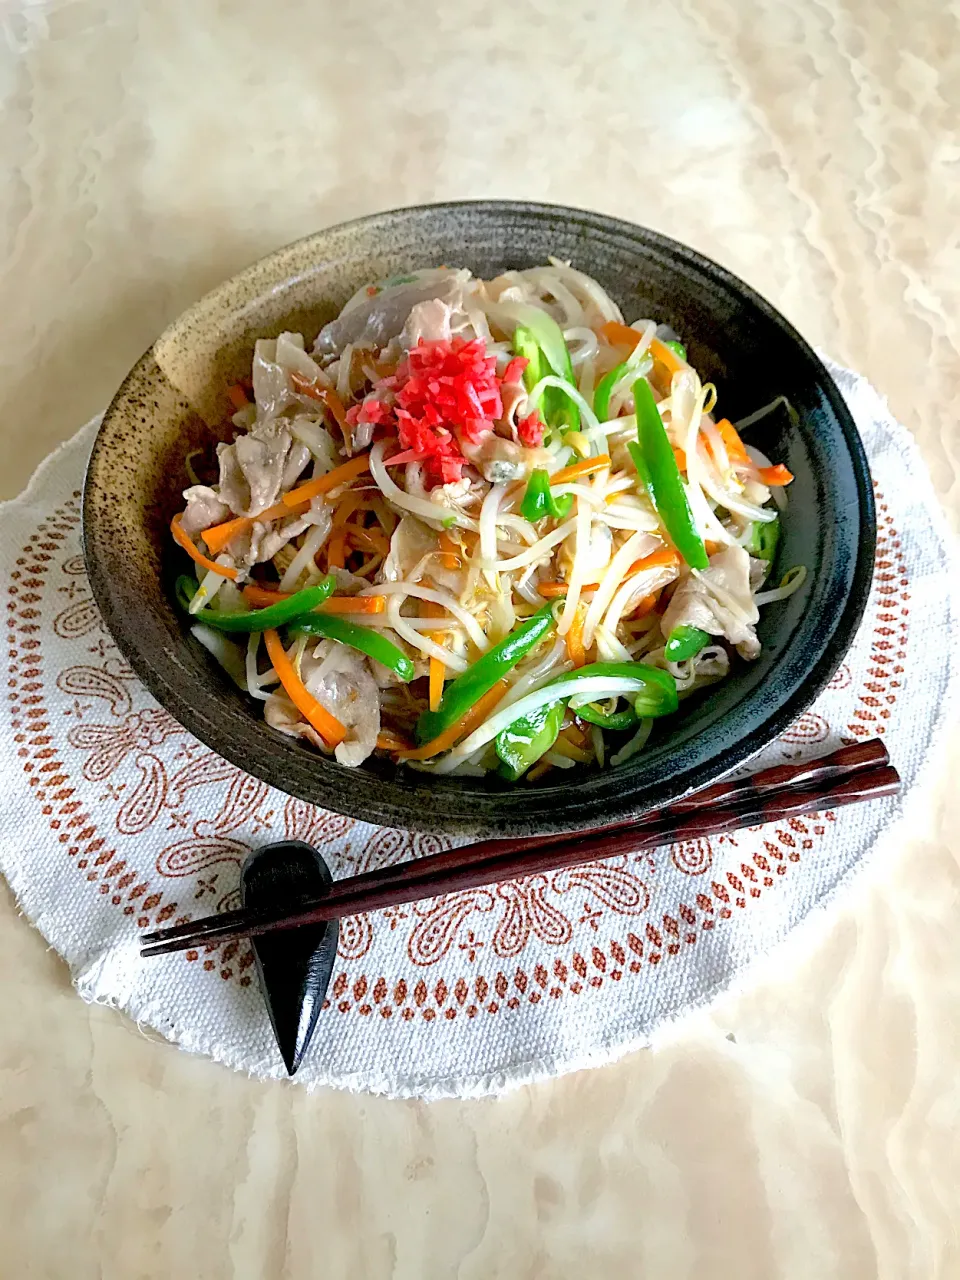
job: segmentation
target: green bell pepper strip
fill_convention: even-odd
[[[571,359],[562,331],[554,319],[540,308],[523,306],[523,320],[518,322],[518,331],[523,330],[536,345],[555,374],[570,383],[576,385]]]
[[[333,615],[309,614],[299,617],[290,623],[290,631],[295,634],[319,635],[337,641],[362,653],[391,670],[406,684],[416,676],[414,662],[393,643],[373,629],[355,624]]]
[[[630,728],[637,724],[640,718],[634,708],[628,703],[627,709],[610,713],[601,712],[595,704],[588,703],[573,710],[573,714],[579,719],[588,723],[596,725],[602,729],[613,731],[618,731]]]
[[[641,481],[647,491],[652,494],[652,483],[648,466],[639,445],[636,441],[629,441],[627,445],[628,451]]]
[[[562,700],[539,708],[530,714],[515,721],[500,732],[495,739],[496,752],[502,763],[499,769],[500,774],[511,781],[516,781],[547,751],[551,749],[557,738],[562,724],[565,709]]]
[[[187,612],[193,597],[199,589],[199,584],[193,575],[181,575],[176,579],[175,588],[175,595],[178,603],[183,610]]]
[[[548,604],[524,622],[446,685],[438,708],[435,712],[424,711],[419,718],[415,728],[416,742],[421,745],[432,740],[462,717],[471,707],[533,649],[537,644],[555,625],[551,604]]]
[[[631,728],[642,718],[671,714],[679,706],[675,679],[668,672],[640,663],[607,662],[590,664],[556,678],[551,684],[594,676],[643,680],[646,687],[628,697],[635,700],[623,711],[606,714],[590,703],[569,709],[578,718],[608,730],[617,731]],[[554,745],[562,722],[568,695],[557,702],[548,704],[513,722],[498,734],[495,743],[497,753],[503,763],[500,773],[514,781]]]
[[[529,392],[547,373],[551,372],[573,386],[577,386],[568,349],[561,328],[549,315],[534,307],[523,307],[524,321],[518,324],[514,334],[513,348],[517,355],[527,358],[529,363],[524,371],[524,383]],[[580,412],[576,405],[558,389],[550,387],[545,390],[542,398],[544,419],[548,426],[576,430],[580,425]]]
[[[542,399],[543,404],[544,418],[547,424],[558,429],[562,432],[569,430],[579,430],[581,423],[581,416],[579,408],[573,400],[556,387],[546,387]]]
[[[644,378],[638,378],[633,387],[636,414],[639,454],[642,458],[646,475],[637,469],[649,491],[652,500],[676,548],[691,567],[702,570],[708,567],[709,561],[702,538],[696,528],[674,454],[649,385]],[[636,466],[638,454],[632,447],[630,451]]]
[[[523,381],[527,390],[531,391],[541,378],[549,372],[549,368],[541,350],[533,334],[529,328],[519,324],[515,331],[512,345],[514,352],[528,362],[523,372]]]
[[[601,422],[609,420],[609,405],[610,399],[618,383],[632,373],[640,373],[642,364],[652,367],[652,359],[647,351],[639,357],[634,353],[625,361],[615,366],[601,379],[594,391],[593,406],[596,417]]]
[[[594,676],[643,680],[646,687],[631,696],[634,709],[638,718],[652,718],[670,714],[677,710],[679,704],[675,678],[670,673],[640,662],[598,662],[578,668],[575,672],[562,675],[551,681],[550,685],[572,679],[582,679]],[[571,711],[579,716],[582,708],[570,707]]]
[[[551,492],[549,472],[542,469],[534,469],[531,473],[521,505],[520,512],[524,519],[534,523],[548,516],[561,521],[569,514],[573,501],[573,494],[568,494],[555,498]]]
[[[702,629],[687,625],[682,625],[672,629],[667,640],[664,651],[666,659],[675,662],[682,661],[695,657],[711,640],[711,635]]]
[[[209,607],[201,609],[193,615],[195,619],[222,631],[238,633],[250,633],[279,627],[288,624],[301,615],[308,614],[324,602],[332,593],[336,585],[336,578],[329,574],[317,584],[292,594],[289,598],[261,609],[228,612]],[[177,593],[179,601],[190,603],[186,593],[192,580],[184,575],[177,581]]]
[[[667,340],[662,344],[673,351],[679,358],[685,362],[687,361],[687,352],[685,346],[677,340]]]
[[[755,521],[752,526],[750,536],[744,548],[753,556],[769,563],[773,561],[778,543],[780,532],[780,523],[779,517],[770,522]]]
[[[593,406],[597,419],[601,422],[607,421],[609,417],[609,401],[618,381],[622,378],[626,370],[626,361],[612,368],[600,381],[594,390]]]

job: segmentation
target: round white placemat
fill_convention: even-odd
[[[237,905],[238,868],[250,847],[293,836],[318,845],[337,877],[433,852],[440,840],[352,821],[288,797],[232,767],[186,733],[145,692],[122,661],[92,601],[80,551],[80,487],[96,424],[91,423],[40,468],[25,495],[0,509],[0,548],[7,590],[7,685],[0,742],[0,865],[24,912],[68,963],[82,998],[112,1005],[184,1047],[258,1076],[283,1076],[246,943],[143,962],[138,956],[138,933],[161,924]],[[730,983],[853,875],[901,809],[891,800],[657,850],[344,920],[328,1000],[297,1082],[429,1097],[475,1095],[617,1057]],[[907,790],[915,783],[948,712],[957,660],[958,613],[951,545],[917,448],[864,379],[830,365],[866,442],[876,488],[878,531],[876,574],[864,623],[846,660],[816,705],[754,763],[773,763],[879,734],[886,738]]]

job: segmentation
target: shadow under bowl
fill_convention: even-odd
[[[241,769],[305,801],[374,823],[451,835],[536,835],[627,820],[717,779],[771,742],[810,705],[835,672],[854,636],[868,598],[875,550],[875,515],[867,461],[856,428],[829,373],[787,321],[742,281],[694,251],[651,231],[600,214],[549,205],[493,201],[443,204],[386,212],[322,231],[268,256],[203,298],[171,325],[129,373],[105,415],[88,465],[83,504],[84,550],[94,597],[122,653],[157,701],[200,740]],[[467,266],[480,277],[544,262],[552,254],[593,275],[619,304],[627,320],[650,315],[679,332],[702,379],[716,383],[724,415],[735,421],[783,394],[799,415],[773,414],[747,438],[794,473],[775,569],[806,565],[807,582],[794,596],[763,608],[758,631],[763,653],[754,663],[736,662],[728,679],[681,704],[679,714],[659,723],[645,751],[619,768],[549,775],[539,785],[510,785],[497,778],[433,778],[377,759],[351,770],[266,726],[260,708],[236,689],[187,629],[173,602],[173,581],[183,562],[169,535],[169,520],[182,506],[186,455],[229,433],[227,386],[249,372],[254,340],[292,328],[310,340],[363,282],[439,263]]]

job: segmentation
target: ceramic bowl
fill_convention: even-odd
[[[720,777],[771,742],[808,707],[836,670],[855,633],[867,600],[874,556],[875,520],[867,462],[857,431],[830,376],[806,343],[776,310],[729,272],[692,250],[651,231],[599,214],[555,206],[499,201],[444,204],[392,211],[324,230],[270,255],[204,297],[169,327],[131,370],[105,415],[89,464],[84,495],[85,556],[94,595],[118,647],[158,702],[201,741],[250,774],[311,803],[375,823],[447,834],[535,834],[593,826],[640,814]],[[188,631],[173,604],[172,581],[181,559],[168,534],[169,519],[182,505],[186,453],[224,435],[230,411],[225,388],[249,370],[254,340],[287,329],[303,331],[309,342],[362,282],[436,264],[465,265],[482,277],[543,262],[552,253],[599,279],[627,317],[654,316],[680,333],[701,376],[717,384],[723,414],[735,421],[782,394],[788,397],[800,418],[773,417],[751,439],[794,473],[776,568],[806,564],[807,584],[791,598],[763,609],[758,631],[764,649],[756,663],[737,662],[727,680],[682,704],[679,714],[660,723],[645,752],[620,768],[549,775],[538,785],[509,785],[497,779],[437,779],[378,760],[350,770],[267,727],[257,706],[234,687]]]

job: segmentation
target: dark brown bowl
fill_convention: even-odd
[[[106,623],[128,661],[158,701],[200,740],[249,773],[309,802],[379,824],[451,834],[533,834],[575,829],[635,816],[714,780],[767,745],[807,708],[835,672],[855,633],[866,604],[874,559],[875,519],[867,462],[854,425],[828,372],[792,327],[748,286],[696,252],[653,232],[599,214],[561,207],[500,201],[444,204],[388,212],[322,231],[270,255],[206,296],[167,329],[131,371],[107,411],[90,458],[84,494],[84,546],[90,582]],[[189,634],[172,603],[172,580],[180,561],[167,530],[187,482],[184,456],[221,432],[230,410],[224,389],[248,371],[254,340],[292,328],[312,337],[364,281],[440,263],[465,265],[482,277],[543,262],[553,253],[595,276],[621,306],[628,320],[649,314],[677,329],[701,375],[717,383],[724,415],[736,420],[783,393],[799,412],[799,425],[773,418],[755,442],[794,473],[777,566],[807,565],[807,583],[794,597],[764,609],[758,631],[764,650],[755,664],[740,663],[725,682],[684,703],[679,714],[660,724],[646,751],[619,769],[565,774],[560,785],[510,786],[497,779],[432,778],[378,761],[353,771],[274,731]]]

